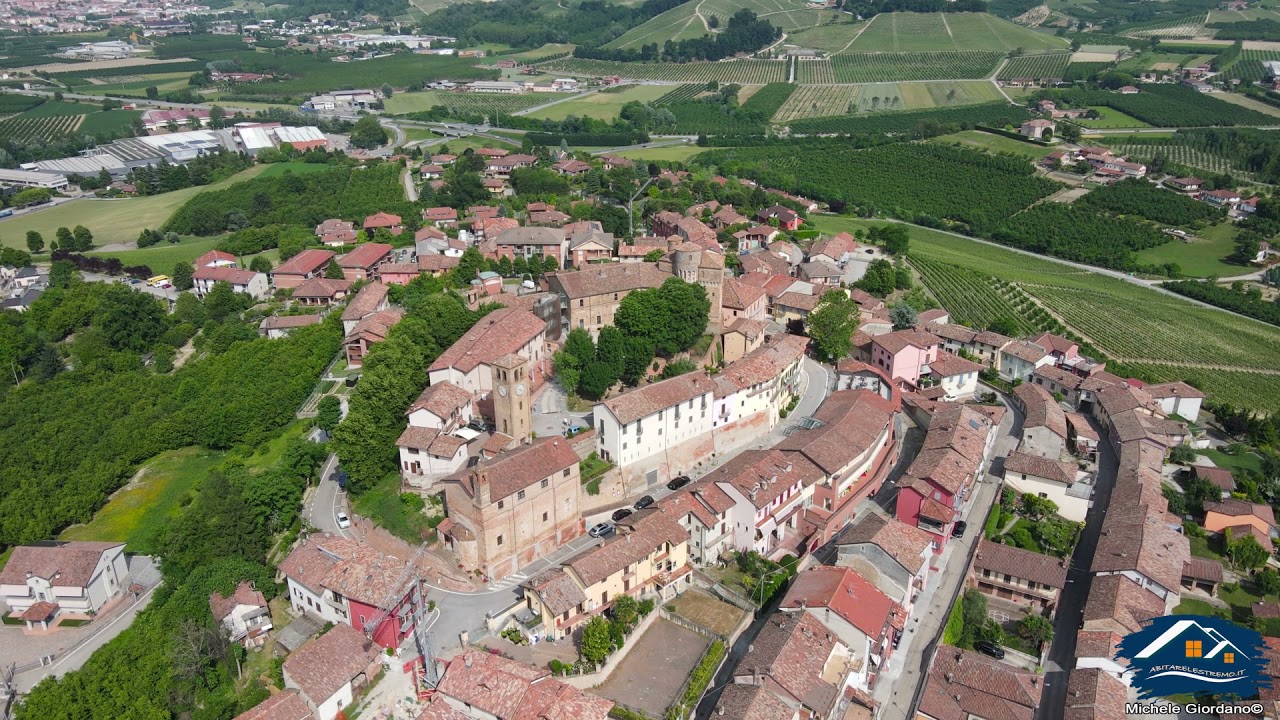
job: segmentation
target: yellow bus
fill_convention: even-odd
[[[158,287],[170,280],[169,276],[163,275],[159,275],[151,277],[147,281],[148,286]]]

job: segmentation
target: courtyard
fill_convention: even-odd
[[[702,658],[711,641],[702,635],[664,619],[657,619],[644,633],[606,682],[591,691],[653,717],[661,717],[682,689],[690,673]]]

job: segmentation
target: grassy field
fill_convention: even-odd
[[[151,247],[140,249],[129,249],[91,252],[85,254],[95,257],[116,257],[127,266],[134,265],[145,265],[157,272],[168,274],[178,262],[190,262],[200,255],[214,249],[221,236],[209,238],[185,238],[177,244],[162,243]]]
[[[996,87],[989,81],[962,81],[906,83],[878,83],[855,85],[802,85],[786,100],[773,117],[774,122],[788,122],[799,119],[884,110],[911,110],[984,103],[1003,99]]]
[[[105,95],[109,93],[132,94],[144,94],[147,87],[155,86],[161,94],[187,88],[192,73],[185,72],[143,74],[138,76],[105,77],[101,83],[76,86],[76,91],[81,94],[96,95]]]
[[[1086,128],[1102,129],[1115,128],[1150,127],[1147,123],[1132,117],[1124,113],[1109,107],[1093,107],[1102,116],[1097,119],[1078,119],[1073,121]]]
[[[1159,247],[1139,251],[1136,255],[1139,262],[1156,264],[1175,262],[1180,265],[1184,274],[1194,277],[1228,277],[1248,273],[1251,269],[1229,264],[1223,260],[1234,251],[1234,238],[1236,229],[1227,221],[1194,233],[1201,238],[1190,243],[1176,239]]]
[[[889,52],[999,50],[1008,51],[1020,47],[1027,51],[1063,50],[1068,48],[1068,42],[1064,39],[1030,29],[985,13],[902,13],[878,14],[844,52]]]
[[[1271,105],[1237,93],[1214,93],[1217,99],[1257,111],[1275,117],[1280,117],[1280,108]]]
[[[867,25],[869,21],[843,21],[810,28],[804,28],[788,33],[786,44],[815,49],[828,53],[835,53],[845,49],[857,34]]]
[[[704,83],[714,80],[722,83],[761,84],[786,81],[789,63],[781,60],[761,60],[751,59],[677,64],[673,63],[655,63],[621,62],[586,59],[564,58],[543,63],[539,68],[562,76],[597,77],[616,75],[629,79],[652,80],[679,83]]]
[[[874,52],[853,54],[849,53],[835,55],[831,58],[798,63],[796,69],[796,82],[800,84],[869,83],[899,81],[929,81],[938,80],[983,79],[992,75],[1004,58],[1001,53],[975,51],[949,52],[915,52],[893,53]]]
[[[72,201],[44,210],[14,218],[0,220],[0,242],[6,245],[25,249],[24,233],[28,230],[37,230],[47,239],[55,236],[57,228],[83,225],[93,232],[95,245],[134,243],[143,228],[158,228],[175,210],[192,197],[208,189],[215,189],[255,177],[273,166],[257,165],[223,181],[208,186],[194,187],[149,197],[112,200],[85,199]]]
[[[922,258],[938,271],[925,283],[956,321],[983,324],[993,316],[985,306],[994,304],[996,314],[1016,309],[1020,298],[1031,298],[1108,356],[1155,380],[1185,379],[1201,388],[1211,399],[1259,410],[1280,411],[1280,329],[1198,306],[1119,279],[923,228],[911,227],[911,259]],[[830,233],[867,226],[867,222],[845,218],[811,217],[816,229]]]
[[[134,480],[113,495],[89,523],[68,528],[59,537],[63,540],[124,541],[129,552],[148,554],[158,551],[158,533],[175,518],[181,506],[194,495],[199,485],[212,469],[225,459],[226,453],[191,447],[160,454],[142,466]]]
[[[1030,159],[1039,159],[1050,153],[1054,148],[1040,146],[1006,137],[976,130],[967,130],[933,138],[929,142],[952,144],[959,144],[969,147],[993,153],[1010,153],[1024,156]]]
[[[655,85],[638,85],[617,93],[595,93],[567,100],[529,114],[528,117],[540,119],[562,120],[571,115],[582,117],[591,117],[604,120],[611,120],[617,117],[623,105],[631,101],[650,102],[654,101],[671,91],[671,87]],[[544,98],[545,102],[556,98]]]
[[[400,501],[400,479],[398,474],[393,473],[386,476],[376,484],[352,499],[352,511],[360,516],[374,520],[379,525],[398,537],[414,544],[420,543],[433,526],[426,514],[413,512]],[[430,503],[426,509],[432,510]]]
[[[331,168],[329,165],[317,163],[286,162],[282,163],[274,163],[266,166],[266,169],[260,172],[258,176],[265,177],[277,177],[287,173],[302,174],[321,172]]]
[[[564,96],[560,94],[533,93],[517,95],[500,95],[430,91],[415,92],[396,93],[384,102],[388,113],[398,114],[425,111],[437,106],[456,108],[460,111],[472,113],[509,113],[526,109]]]
[[[743,8],[749,9],[788,33],[797,29],[817,27],[842,16],[831,10],[808,8],[804,0],[701,0],[697,2],[686,2],[654,17],[607,44],[608,48],[635,48],[655,43],[661,46],[668,40],[678,40],[696,38],[710,33],[709,18],[715,15],[723,28],[731,16]]]
[[[634,160],[657,161],[685,162],[707,149],[693,145],[675,146],[624,151],[616,154]]]

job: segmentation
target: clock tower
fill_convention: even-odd
[[[493,362],[492,369],[494,416],[496,431],[512,437],[518,445],[531,442],[532,403],[530,381],[527,369],[527,359],[513,353],[502,356]]]

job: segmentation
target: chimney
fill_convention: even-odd
[[[722,705],[721,707],[717,707],[717,715],[722,717],[725,713],[724,707],[723,709]]]
[[[464,655],[464,665],[467,669],[472,667],[472,656],[468,653]]]
[[[947,673],[945,677],[946,677],[947,682],[950,683],[954,681],[954,674],[952,673]]]
[[[1038,679],[1037,677],[1033,677],[1029,679],[1032,686],[1032,687],[1036,687],[1038,683]]]
[[[473,474],[473,486],[477,504],[484,507],[490,504],[490,487],[487,475],[487,471],[483,471]]]

